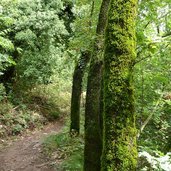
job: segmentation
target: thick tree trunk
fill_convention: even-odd
[[[101,171],[136,171],[137,155],[136,137],[137,131],[135,125],[134,100],[132,82],[133,62],[136,56],[135,49],[136,44],[135,43],[136,40],[135,35],[135,20],[136,16],[137,0],[131,0],[127,1],[123,0],[111,0],[109,12],[108,17],[108,23],[106,31],[105,44],[104,67],[104,128],[103,143],[102,166]]]
[[[71,120],[70,131],[78,134],[80,130],[80,104],[82,88],[82,81],[84,74],[85,69],[89,61],[90,57],[90,53],[88,52],[82,52],[80,59],[77,65],[76,65],[73,77],[72,97],[71,100]]]
[[[103,0],[99,16],[99,19],[96,32],[97,36],[95,42],[91,60],[89,73],[88,77],[87,90],[86,104],[85,115],[85,139],[84,160],[84,171],[99,171],[100,169],[101,164],[100,160],[102,149],[102,137],[100,113],[100,103],[101,87],[102,69],[103,61],[104,39],[104,33],[106,25],[107,15],[108,8],[110,0]]]

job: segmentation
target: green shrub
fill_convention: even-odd
[[[11,135],[16,135],[21,133],[25,130],[28,129],[33,129],[42,125],[46,122],[46,119],[36,112],[31,110],[24,105],[16,106],[15,107],[9,102],[0,102],[0,137],[2,138],[7,137]]]
[[[55,120],[59,118],[59,117],[63,117],[67,115],[65,114],[68,114],[70,109],[70,92],[63,92],[58,90],[58,85],[56,84],[50,84],[48,85],[40,85],[31,90],[27,96],[27,102],[26,102],[29,106],[37,111],[40,111],[44,117],[45,116],[48,120]]]
[[[156,152],[156,154],[153,150],[153,153],[155,153],[155,155],[151,155],[151,154],[145,151],[143,151],[139,153],[139,159],[138,170],[141,171],[170,171],[171,169],[171,153],[167,153],[166,155],[162,155]]]

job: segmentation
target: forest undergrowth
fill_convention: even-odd
[[[5,143],[8,139],[16,136],[17,135],[21,135],[27,132],[28,132],[32,131],[36,129],[40,129],[49,122],[61,119],[63,119],[69,111],[70,100],[70,94],[69,92],[55,91],[54,87],[56,86],[54,85],[49,85],[47,86],[40,86],[35,88],[24,94],[24,93],[19,95],[22,95],[18,98],[14,97],[16,98],[13,99],[9,97],[0,102],[0,138],[2,143],[0,143],[1,145]]]
[[[83,125],[84,121],[84,109],[82,106],[81,111],[81,123],[80,134],[78,135],[73,133],[72,136],[69,132],[68,128],[70,123],[68,116],[66,119],[65,125],[60,133],[58,134],[51,135],[49,136],[44,140],[43,147],[44,154],[50,158],[53,162],[53,163],[55,170],[70,171],[79,171],[83,170],[83,166],[84,160],[83,156],[84,150],[84,129]]]

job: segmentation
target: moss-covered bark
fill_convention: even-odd
[[[101,87],[102,69],[103,61],[104,39],[104,33],[106,25],[107,15],[108,8],[110,0],[103,0],[99,16],[99,19],[96,32],[97,35],[94,46],[94,51],[93,49],[91,60],[89,73],[87,87],[87,96],[86,100],[85,119],[85,139],[84,160],[84,171],[100,171],[101,164],[100,160],[102,149],[102,142],[101,127],[100,122],[101,124],[100,115],[100,103]]]
[[[108,16],[108,21],[105,38],[105,44],[104,67],[104,130],[103,143],[102,166],[101,171],[136,171],[137,158],[136,135],[135,120],[134,105],[134,101],[132,81],[132,65],[134,60],[136,56],[135,49],[135,40],[136,42],[135,33],[135,20],[136,16],[137,0],[111,0],[109,13]]]
[[[75,68],[73,78],[72,94],[71,101],[71,118],[70,131],[72,132],[79,133],[80,129],[80,104],[82,88],[82,81],[84,74],[85,69],[90,59],[90,53],[88,52],[82,52],[82,56],[81,56],[79,61]]]

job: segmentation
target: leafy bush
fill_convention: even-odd
[[[148,153],[149,152],[143,151],[139,153],[139,162],[138,171],[170,171],[171,169],[171,153],[167,153],[166,155],[159,155],[159,153],[155,153],[155,157],[153,154],[153,156]]]
[[[28,97],[24,99],[24,103],[28,105],[28,107],[35,111],[39,112],[48,119],[50,120],[54,120],[60,117],[64,117],[69,113],[70,107],[70,96],[71,96],[70,92],[64,92],[60,90],[58,90],[58,84],[51,84],[47,85],[40,85],[32,89],[29,93],[27,92],[25,96],[27,96]],[[23,94],[22,96],[24,96]]]

